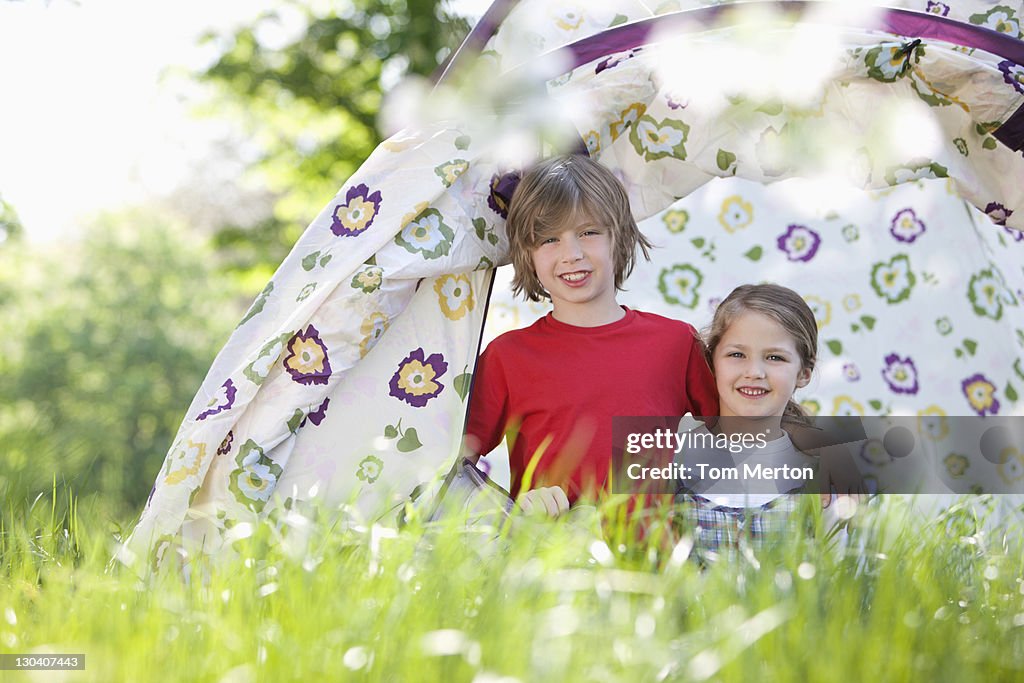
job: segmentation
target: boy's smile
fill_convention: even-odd
[[[610,230],[584,215],[577,214],[568,221],[569,227],[544,239],[532,251],[533,265],[538,279],[552,299],[554,317],[560,321],[579,326],[595,326],[614,322],[624,315],[616,300],[614,260]]]

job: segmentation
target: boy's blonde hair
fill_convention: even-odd
[[[716,308],[711,325],[704,334],[706,356],[709,366],[714,370],[714,353],[727,329],[742,312],[751,311],[762,314],[778,323],[793,337],[802,368],[813,372],[817,355],[818,327],[813,312],[805,301],[797,292],[784,286],[773,284],[748,285],[737,286]],[[807,416],[805,411],[790,398],[782,418],[800,421]]]
[[[513,295],[523,294],[528,301],[540,301],[548,297],[533,267],[532,251],[549,237],[556,235],[581,214],[608,229],[611,236],[616,290],[620,290],[635,265],[637,246],[641,249],[645,259],[650,260],[649,250],[653,245],[639,230],[632,215],[627,194],[619,180],[605,167],[587,157],[578,155],[562,155],[538,163],[524,175],[513,195],[509,209],[507,223],[511,255],[515,273],[512,282]]]

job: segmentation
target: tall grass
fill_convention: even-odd
[[[61,680],[130,681],[368,680],[373,681],[675,681],[1024,680],[1024,570],[1019,527],[986,532],[973,504],[959,503],[932,519],[916,520],[895,500],[864,506],[847,544],[795,532],[779,544],[756,551],[748,548],[705,565],[695,561],[687,536],[672,545],[650,531],[645,540],[606,519],[604,524],[523,519],[500,535],[454,523],[396,531],[335,514],[294,515],[277,525],[265,524],[235,543],[236,557],[193,562],[190,582],[174,569],[141,579],[128,569],[104,572],[117,540],[96,510],[78,510],[69,493],[55,490],[48,496],[6,507],[0,538],[0,652],[86,653],[86,669]],[[0,672],[11,680],[29,680],[26,673]]]

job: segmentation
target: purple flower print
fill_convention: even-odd
[[[902,358],[893,352],[884,359],[886,366],[882,371],[883,378],[893,392],[903,394],[917,394],[919,390],[918,376],[915,364],[910,357]]]
[[[313,325],[309,325],[305,331],[296,333],[289,341],[287,345],[288,354],[284,360],[284,367],[295,382],[306,385],[319,385],[326,384],[332,372],[326,346],[319,337],[318,331]]]
[[[423,349],[419,348],[410,353],[400,364],[389,383],[390,390],[389,394],[415,407],[424,407],[430,399],[439,395],[445,386],[437,379],[446,372],[448,366],[440,352],[427,357]]]
[[[507,218],[509,204],[512,196],[520,180],[520,174],[516,171],[512,171],[504,174],[497,174],[493,175],[490,183],[490,193],[488,199],[488,206],[503,218]]]
[[[216,455],[226,455],[230,452],[234,439],[233,430],[230,430],[216,451]]]
[[[945,3],[929,0],[926,7],[926,12],[945,17],[948,16],[950,9]]]
[[[784,252],[790,261],[797,261],[808,262],[815,256],[822,240],[816,232],[802,225],[792,224],[788,226],[787,231],[778,237],[777,242],[778,248]]]
[[[330,398],[325,398],[315,411],[309,412],[300,424],[300,428],[305,426],[307,422],[311,422],[315,426],[319,426],[326,416],[327,409],[330,402]]]
[[[614,55],[609,56],[599,62],[595,69],[595,75],[600,73],[605,70],[613,68],[626,61],[642,51],[643,47],[639,47],[622,54]]]
[[[350,188],[346,194],[345,203],[337,205],[334,210],[331,229],[334,234],[340,237],[349,236],[357,236],[369,228],[378,212],[381,204],[382,196],[379,190],[371,193],[367,185],[360,184]]]
[[[991,202],[985,206],[984,211],[996,225],[1005,226],[1007,220],[1014,212],[1000,203],[995,202]]]
[[[917,217],[913,209],[907,208],[896,213],[891,222],[890,228],[890,232],[897,241],[908,243],[914,242],[919,236],[925,232],[926,228],[925,224]]]
[[[962,390],[971,407],[979,416],[994,415],[998,414],[1000,405],[995,396],[996,386],[983,375],[979,373],[965,379],[962,383]]]
[[[231,379],[228,379],[220,388],[208,405],[207,409],[196,417],[196,421],[201,421],[211,416],[222,412],[232,407],[234,403],[237,391]]]
[[[1009,84],[1020,93],[1024,94],[1024,67],[1008,60],[1003,60],[998,65],[999,70],[1003,73],[1004,81]]]
[[[674,110],[679,109],[684,109],[689,105],[689,101],[681,96],[673,93],[668,93],[666,96],[666,103],[669,108]]]

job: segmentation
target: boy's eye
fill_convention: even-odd
[[[768,356],[768,360],[783,362],[786,362],[786,357],[776,354],[772,354]]]
[[[595,229],[591,229],[583,232],[582,235],[597,235],[601,232]]]
[[[541,244],[548,244],[557,242],[557,238],[555,237],[549,237],[541,242]]]
[[[742,353],[738,351],[734,351],[727,354],[727,357],[736,358],[742,358],[743,354]]]

